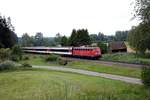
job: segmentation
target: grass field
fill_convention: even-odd
[[[113,74],[127,76],[133,77],[137,77],[140,78],[141,74],[141,69],[139,68],[131,68],[127,67],[115,66],[116,65],[111,66],[107,65],[103,65],[98,63],[91,62],[77,61],[71,61],[73,62],[69,62],[68,65],[64,66],[65,67],[75,68],[80,69],[90,70],[92,71],[101,72]],[[57,66],[61,66],[56,63],[48,62],[44,61],[44,55],[29,55],[30,59],[25,62],[27,62],[33,65],[39,65],[52,66],[50,65]]]
[[[114,66],[100,64],[98,63],[87,62],[83,62],[73,61],[75,62],[71,62],[66,66],[64,67],[68,67],[82,69],[89,70],[93,71],[106,73],[120,75],[133,77],[137,77],[140,78],[141,76],[141,69],[139,68],[134,68],[124,67],[118,66],[112,65]]]
[[[142,57],[137,55],[133,53],[116,53],[112,54],[103,54],[102,58],[100,58],[101,60],[116,61],[122,62],[133,63],[141,64],[150,65],[150,54],[146,54],[146,55]]]
[[[145,88],[141,85],[130,84],[119,81],[115,81],[113,80],[96,77],[89,76],[71,73],[60,72],[43,70],[36,69],[36,70],[5,72],[1,72],[0,75],[0,99],[3,100],[146,100],[150,99],[150,89]]]

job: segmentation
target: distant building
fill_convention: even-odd
[[[123,52],[127,52],[127,48],[124,42],[122,41],[113,41],[115,42],[110,42],[108,45],[108,49],[109,53]]]

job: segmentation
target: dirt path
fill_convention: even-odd
[[[135,84],[142,84],[141,79],[136,78],[132,78],[118,75],[114,75],[110,74],[102,73],[91,71],[84,70],[78,69],[67,68],[55,66],[33,66],[33,68],[39,68],[52,70],[61,71],[70,72],[82,74],[94,76],[97,76],[106,78],[116,80],[118,80],[130,83]]]

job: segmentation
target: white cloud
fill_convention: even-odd
[[[132,25],[136,25],[139,23],[136,21],[131,21],[133,8],[130,4],[131,4],[132,0],[2,0],[0,4],[1,14],[6,16],[10,16],[12,20],[12,23],[15,27],[16,33],[20,36],[24,33],[26,32],[33,36],[36,32],[43,32],[45,37],[46,36],[55,36],[55,34],[59,32],[68,36],[69,36],[73,28],[79,29],[80,28],[86,28],[88,29],[90,33],[95,33],[102,32],[106,34],[114,34],[115,31],[119,30],[123,30],[130,29]]]

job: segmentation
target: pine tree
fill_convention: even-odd
[[[64,46],[68,46],[68,40],[66,36],[63,36],[61,39],[61,45]]]
[[[76,46],[77,45],[76,41],[77,39],[76,35],[77,37],[76,33],[77,34],[75,29],[73,29],[71,35],[69,39],[69,42],[68,42],[70,46]]]

